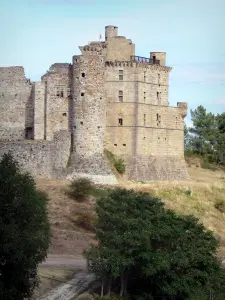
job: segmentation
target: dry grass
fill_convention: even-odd
[[[194,160],[192,164],[189,160],[189,168],[190,180],[185,182],[151,182],[145,184],[130,182],[120,179],[120,187],[131,188],[152,193],[163,200],[167,208],[175,210],[179,213],[186,214],[192,214],[199,219],[206,227],[214,232],[221,240],[221,251],[225,253],[225,213],[221,212],[215,208],[215,204],[219,201],[225,200],[225,174],[223,170],[212,171],[200,168],[197,160]],[[94,198],[90,198],[86,203],[79,203],[69,198],[65,191],[68,187],[69,181],[53,181],[37,179],[37,186],[42,190],[47,192],[50,198],[48,206],[50,219],[53,232],[52,245],[49,253],[60,254],[79,254],[92,242],[94,242],[94,237],[92,233],[88,231],[76,222],[84,213],[89,216],[93,213]],[[222,247],[224,244],[224,251]]]

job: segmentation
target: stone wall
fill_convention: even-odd
[[[110,180],[115,181],[114,176],[104,157],[104,145],[105,123],[105,101],[104,78],[104,60],[103,56],[91,54],[90,56],[86,51],[86,55],[76,56],[73,57],[73,83],[74,115],[73,133],[74,139],[72,158],[72,164],[74,171],[73,175],[74,177],[78,176],[91,175],[93,180],[97,176],[111,178]]]
[[[67,131],[62,131],[55,134],[53,142],[47,141],[36,141],[32,140],[16,141],[0,141],[0,157],[1,159],[4,153],[11,152],[13,156],[18,162],[22,170],[30,172],[33,176],[37,177],[52,178],[61,178],[66,176],[66,168],[70,153],[70,133]]]
[[[30,126],[31,122],[32,115],[32,106],[31,95],[32,85],[28,79],[25,76],[23,67],[0,67],[0,109],[1,113],[0,124],[0,140],[20,140],[25,138],[25,126]]]
[[[46,115],[45,124],[45,135],[47,140],[52,140],[55,132],[62,130],[71,130],[72,108],[72,96],[71,98],[72,90],[72,68],[71,64],[58,63],[52,65],[47,73],[42,77],[42,82],[46,83],[45,94],[45,117]]]

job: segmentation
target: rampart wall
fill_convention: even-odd
[[[32,121],[32,115],[33,111],[31,95],[32,85],[28,79],[25,76],[23,67],[0,67],[0,110],[1,114],[0,123],[0,140],[21,140],[25,138],[25,126],[29,126]]]
[[[54,135],[54,141],[37,141],[33,140],[15,141],[0,141],[0,158],[2,158],[3,154],[11,152],[13,156],[18,162],[22,170],[30,172],[33,176],[37,177],[52,178],[65,178],[67,172],[66,168],[70,153],[70,133],[67,131],[61,131]]]
[[[72,68],[71,64],[62,64],[58,63],[52,65],[49,70],[42,78],[42,82],[45,82],[45,119],[45,134],[47,140],[52,140],[55,132],[62,130],[71,130],[72,112]]]

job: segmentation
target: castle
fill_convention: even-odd
[[[168,107],[168,79],[171,67],[166,66],[166,52],[151,52],[148,58],[140,57],[135,55],[135,46],[130,39],[118,35],[118,26],[105,26],[105,41],[94,41],[79,47],[81,54],[73,56],[72,63],[56,63],[52,65],[47,73],[43,75],[40,82],[32,82],[25,77],[23,67],[0,67],[0,107],[1,111],[0,126],[0,156],[11,151],[22,167],[36,176],[52,178],[74,178],[86,176],[97,182],[106,183],[115,183],[116,179],[109,166],[104,154],[104,148],[116,155],[123,157],[126,165],[126,175],[131,180],[139,181],[160,180],[182,180],[188,177],[184,156],[184,119],[187,113],[187,103],[181,102],[177,103],[177,107]]]

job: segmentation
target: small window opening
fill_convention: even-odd
[[[123,120],[124,119],[120,118],[118,120],[119,125],[122,126],[123,124]]]
[[[145,140],[145,137],[142,138]]]
[[[100,126],[98,126],[98,129],[100,129]]]
[[[127,144],[123,144],[124,148],[126,145]]]
[[[117,147],[117,144],[114,144],[115,147]]]
[[[160,140],[160,137],[158,137],[158,140]]]
[[[144,126],[146,126],[146,114],[144,114]]]
[[[159,92],[157,92],[157,100],[159,97]]]
[[[119,70],[119,80],[122,81],[123,79],[123,70]]]
[[[81,74],[83,78],[85,77],[85,73],[83,73]]]
[[[146,81],[146,71],[144,71],[144,81]]]
[[[80,124],[83,125],[83,121],[81,121]]]
[[[81,96],[84,96],[84,92],[83,93],[82,91]]]
[[[62,116],[67,116],[67,113],[63,113]]]
[[[156,118],[158,122],[159,120],[159,114],[157,112]]]
[[[119,93],[119,102],[123,102],[123,91],[120,90]]]

